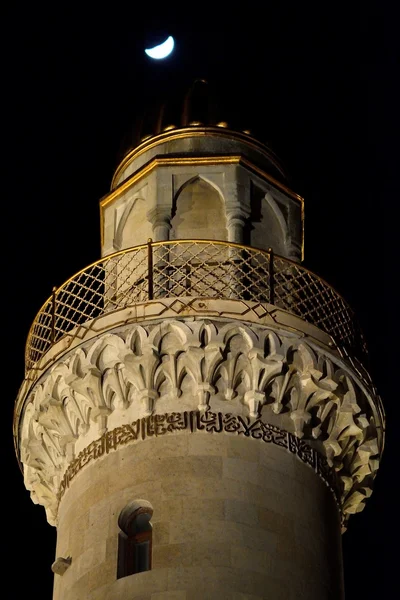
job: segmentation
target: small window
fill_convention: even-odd
[[[118,539],[118,563],[117,578],[121,578],[126,576],[145,571],[151,570],[152,540],[152,526],[150,522],[153,513],[153,509],[150,503],[145,500],[134,500],[127,504],[119,515],[118,524],[121,530]]]

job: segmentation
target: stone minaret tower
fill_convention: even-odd
[[[303,232],[303,199],[288,187],[279,159],[248,132],[217,118],[202,82],[196,82],[185,96],[177,118],[170,106],[163,107],[154,120],[144,121],[140,137],[116,169],[110,193],[100,201],[102,258],[70,278],[42,306],[29,332],[26,349],[26,374],[15,407],[15,438],[17,453],[32,500],[45,506],[48,521],[57,527],[58,539],[54,563],[54,600],[213,599],[277,599],[338,600],[343,598],[341,535],[351,514],[362,510],[376,473],[383,446],[384,417],[380,401],[365,368],[366,348],[349,305],[329,284],[302,266]]]

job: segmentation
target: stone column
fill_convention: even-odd
[[[169,232],[171,228],[170,218],[171,218],[171,206],[158,206],[148,211],[147,216],[153,227],[153,241],[163,241],[169,239]]]
[[[242,209],[238,208],[237,209],[226,212],[227,221],[228,237],[228,241],[241,244],[243,243],[243,231],[247,216]]]
[[[227,229],[228,233],[228,241],[240,244],[243,244],[244,240],[244,227],[247,219],[248,219],[250,212],[245,209],[238,204],[231,205],[226,206]],[[230,297],[235,298],[243,298],[244,287],[241,281],[241,271],[236,268],[236,264],[241,262],[243,253],[240,248],[230,247],[228,252],[229,254],[228,258],[231,265]]]
[[[233,207],[227,206],[226,209],[227,226],[228,236],[228,241],[234,243],[243,244],[244,240],[244,229],[245,225],[250,213],[239,205]]]

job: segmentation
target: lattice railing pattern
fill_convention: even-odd
[[[365,357],[366,349],[362,334],[358,327],[352,310],[342,297],[322,279],[298,264],[270,252],[226,242],[195,240],[150,243],[111,255],[87,267],[54,291],[38,313],[29,332],[26,348],[26,371],[30,370],[52,345],[66,335],[72,335],[78,326],[106,313],[157,298],[186,296],[197,297],[226,298],[273,304],[292,313],[313,324],[332,336],[337,344],[344,346],[362,361]]]

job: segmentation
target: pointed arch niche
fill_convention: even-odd
[[[206,239],[227,240],[227,227],[224,201],[221,194],[214,185],[201,177],[196,176],[184,184],[177,193],[173,202],[171,223],[172,227],[170,239]]]
[[[145,199],[141,194],[126,200],[116,207],[114,213],[114,226],[113,251],[119,251],[144,242],[142,241],[152,236],[152,228],[147,219],[147,205]]]
[[[285,215],[285,207],[280,206],[272,196],[270,192],[266,192],[254,186],[252,193],[252,217],[251,246],[264,249],[273,248],[274,252],[284,256],[288,256],[288,251],[289,235],[287,221],[287,215]]]

